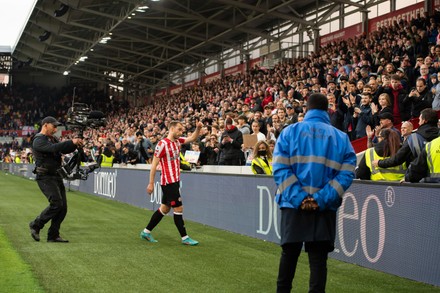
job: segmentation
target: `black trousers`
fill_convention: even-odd
[[[321,293],[325,292],[327,273],[328,245],[327,240],[322,242],[306,242],[306,250],[308,254],[310,271],[309,288],[309,293]],[[297,242],[293,243],[287,243],[282,246],[282,252],[280,261],[278,278],[277,283],[277,293],[291,292],[292,284],[295,274],[298,258],[301,252],[303,244],[302,242]]]
[[[59,237],[59,233],[60,227],[67,213],[67,204],[65,187],[61,178],[54,176],[48,176],[44,175],[37,178],[37,182],[40,189],[49,201],[49,206],[42,211],[41,213],[32,223],[33,226],[38,229],[41,230],[47,222],[51,221],[51,225],[48,231],[47,239],[54,239]]]

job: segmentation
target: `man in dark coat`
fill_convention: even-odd
[[[224,165],[233,165],[238,166],[243,165],[244,158],[244,154],[241,149],[243,142],[243,136],[236,126],[234,126],[232,118],[228,117],[225,121],[225,130],[221,136],[220,148],[223,154],[224,158]]]

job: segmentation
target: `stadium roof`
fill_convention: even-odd
[[[363,5],[347,0],[332,1],[316,0],[110,0],[38,0],[13,54],[14,57],[36,68],[61,73],[66,72],[73,76],[93,81],[101,81],[119,84],[129,84],[135,87],[152,89],[170,84],[169,75],[179,71],[183,73],[196,72],[197,63],[201,70],[204,65],[203,60],[217,59],[220,52],[231,48],[240,49],[241,44],[253,39],[277,41],[273,31],[282,24],[292,24],[292,29],[309,30],[317,23],[304,20],[308,11],[313,15],[318,8],[327,10],[317,21],[323,20],[339,9],[340,4],[349,4],[365,10]],[[369,0],[369,4],[379,1]]]

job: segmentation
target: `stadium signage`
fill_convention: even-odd
[[[278,218],[278,213],[279,209],[272,196],[268,187],[264,186],[257,185],[257,189],[259,194],[259,226],[256,232],[259,234],[266,235],[270,232],[273,226],[275,232],[278,239],[281,239],[279,231]],[[266,213],[268,216],[265,222],[265,217]]]
[[[417,17],[417,15],[423,16],[425,11],[424,6],[424,1],[419,3],[415,4],[395,11],[382,16],[377,17],[369,20],[369,32],[375,31],[382,27],[392,26],[394,22],[398,22],[401,20],[405,20],[409,21]]]
[[[161,186],[159,182],[155,182],[155,186],[152,195],[151,193],[150,202],[151,203],[161,204],[162,192]]]
[[[337,227],[339,244],[342,251],[346,256],[351,257],[356,254],[359,244],[359,240],[357,237],[353,237],[353,230],[350,228],[350,238],[355,240],[351,250],[346,245],[344,229],[344,223],[347,221],[354,221],[359,222],[359,235],[362,251],[365,257],[369,262],[374,263],[378,261],[383,253],[385,242],[386,231],[385,214],[383,206],[377,195],[372,194],[367,196],[362,205],[360,212],[359,211],[358,199],[354,195],[353,193],[348,192],[344,195],[344,199],[338,213]],[[371,240],[367,238],[367,231],[369,219],[369,208],[374,208],[374,204],[376,206],[379,223],[378,228],[378,243],[372,246],[378,247],[375,253],[368,250],[368,244],[371,244]],[[351,212],[347,211],[347,206],[350,206]],[[340,250],[336,248],[335,252],[339,252]]]
[[[112,172],[101,171],[94,175],[94,193],[97,194],[107,197],[111,198],[115,198],[117,189],[116,190],[117,184],[117,170],[116,170]]]
[[[361,249],[364,256],[371,263],[377,262],[383,254],[385,243],[386,230],[385,211],[383,206],[378,196],[373,194],[367,196],[363,202],[359,202],[359,198],[356,198],[353,193],[347,192],[344,196],[343,202],[338,212],[337,224],[338,238],[341,249],[335,248],[336,253],[342,252],[346,257],[352,257]],[[259,203],[258,210],[258,225],[256,234],[267,235],[271,233],[275,233],[277,239],[281,239],[279,229],[278,213],[279,209],[268,187],[267,186],[257,185]],[[378,222],[377,231],[378,237],[373,237],[377,243],[373,243],[372,239],[367,238],[367,233],[368,223],[373,221],[372,217],[377,217]],[[345,232],[347,225],[351,241],[347,241]],[[389,193],[387,188],[386,196],[387,206],[390,192]],[[354,222],[355,224],[343,225],[348,222]],[[353,230],[359,231],[354,237]],[[376,209],[373,213],[369,212],[372,209]],[[375,251],[370,247],[376,247]],[[354,225],[358,229],[353,229]]]

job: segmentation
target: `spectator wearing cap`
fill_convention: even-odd
[[[390,129],[398,133],[399,137],[401,137],[401,133],[398,129],[394,127],[394,115],[388,112],[386,112],[379,115],[380,122],[380,126],[376,126],[373,130],[369,124],[366,128],[366,133],[368,138],[368,142],[367,147],[370,148],[375,144],[379,141],[375,135],[375,134],[379,134],[382,129]]]
[[[399,67],[396,71],[396,74],[400,77],[401,83],[404,89],[407,90],[408,90],[408,79],[406,75],[405,70],[403,68]]]
[[[287,104],[286,107],[287,116],[286,117],[287,120],[290,121],[288,124],[292,124],[297,122],[297,113],[296,113],[294,108],[293,105],[289,104]]]
[[[416,88],[412,89],[404,101],[404,103],[411,103],[411,118],[415,118],[420,116],[420,112],[424,109],[432,107],[433,97],[432,93],[429,89],[427,85],[427,81],[422,78],[418,78],[416,82]]]

